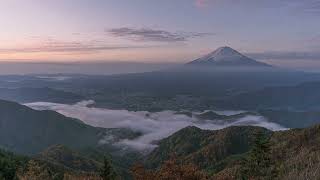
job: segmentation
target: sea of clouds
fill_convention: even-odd
[[[36,110],[53,110],[66,116],[76,118],[81,120],[86,124],[97,127],[112,128],[125,128],[142,133],[142,135],[135,139],[125,139],[116,143],[116,145],[129,147],[138,150],[150,150],[156,147],[155,142],[171,135],[179,130],[188,126],[195,126],[204,129],[215,130],[224,128],[230,126],[241,126],[248,125],[264,127],[271,130],[284,130],[285,128],[275,123],[270,122],[264,117],[256,115],[248,115],[231,121],[219,120],[201,120],[195,117],[190,117],[183,114],[178,114],[174,111],[151,112],[143,111],[138,111],[136,112],[124,110],[115,110],[103,108],[88,107],[95,102],[91,100],[87,101],[83,101],[73,105],[44,102],[37,102],[24,104]],[[216,113],[226,115],[232,115],[241,113],[244,111],[215,111]],[[196,114],[201,112],[192,112]]]

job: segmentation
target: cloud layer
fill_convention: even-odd
[[[122,27],[124,28],[116,28],[108,30],[107,31],[107,32],[116,37],[122,37],[130,39],[135,41],[139,41],[160,42],[182,42],[187,41],[190,39],[198,37],[203,37],[213,35],[213,33],[206,33],[186,32],[171,32],[163,30],[152,29],[148,28],[142,28],[138,29],[134,28]]]
[[[265,127],[272,130],[280,130],[284,129],[282,126],[268,121],[264,117],[258,116],[250,115],[228,122],[221,120],[200,120],[194,117],[190,117],[181,114],[177,114],[173,111],[166,111],[154,113],[146,112],[142,111],[138,112],[133,112],[125,110],[114,110],[99,108],[88,107],[88,105],[94,103],[93,101],[85,101],[72,105],[60,104],[44,102],[38,102],[25,104],[30,107],[39,110],[54,110],[66,116],[76,118],[81,120],[85,123],[96,127],[113,128],[128,128],[134,131],[140,132],[144,135],[132,140],[125,139],[118,142],[115,145],[123,147],[130,147],[141,151],[150,150],[156,147],[155,142],[171,135],[181,129],[188,126],[195,126],[200,128],[213,130],[220,129],[230,126],[238,126],[249,125]],[[216,112],[222,114],[236,114],[240,112],[222,111],[224,112]],[[107,140],[109,137],[106,137],[106,142]]]
[[[320,60],[320,52],[292,52],[288,51],[284,52],[276,51],[270,52],[252,53],[248,53],[247,55],[253,58],[261,59],[265,59],[288,60]]]

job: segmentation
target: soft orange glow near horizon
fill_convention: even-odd
[[[0,52],[0,62],[73,62],[77,61],[82,62],[93,62],[97,61],[108,62],[125,62],[129,61],[136,62],[159,63],[180,62],[184,62],[189,61],[201,54],[193,52],[187,53],[181,50],[165,49],[161,51],[157,49],[148,48],[146,49],[127,49],[111,50],[103,51],[81,52],[12,52],[8,53]]]

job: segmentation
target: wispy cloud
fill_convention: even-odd
[[[135,41],[139,41],[160,42],[182,42],[187,41],[193,38],[209,36],[214,35],[214,33],[209,33],[189,32],[171,32],[163,30],[152,29],[148,28],[142,28],[138,29],[134,28],[122,27],[124,28],[116,28],[108,30],[107,31],[107,32],[116,37],[122,37],[130,39]]]
[[[128,49],[143,48],[147,48],[152,46],[124,45],[108,45],[94,42],[94,41],[89,42],[67,41],[59,41],[51,39],[48,39],[44,41],[33,45],[23,47],[1,48],[0,49],[0,53],[28,53],[49,52],[81,52],[91,52],[102,51],[120,49]]]

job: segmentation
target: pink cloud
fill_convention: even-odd
[[[195,3],[196,7],[201,7],[199,8],[207,7],[208,3],[208,0],[195,0]]]

